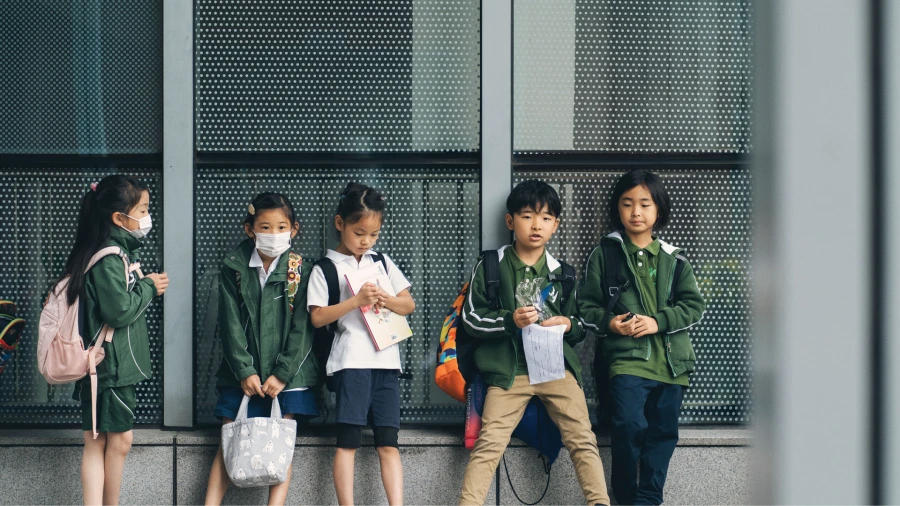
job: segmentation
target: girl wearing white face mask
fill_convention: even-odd
[[[300,230],[293,208],[286,196],[276,193],[262,193],[252,200],[243,225],[248,238],[225,257],[220,274],[219,295],[218,333],[222,340],[223,360],[217,375],[218,399],[214,413],[226,425],[234,420],[245,395],[250,397],[248,417],[269,417],[272,399],[277,397],[284,418],[296,418],[300,424],[318,415],[315,394],[308,388],[317,384],[318,366],[312,352],[313,333],[306,306],[306,289],[312,265],[290,250],[292,240]],[[205,504],[220,504],[230,482],[220,447],[210,472]],[[290,481],[290,467],[285,483],[270,487],[269,504],[284,504]]]

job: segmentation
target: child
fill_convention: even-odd
[[[557,192],[543,181],[529,180],[516,186],[507,199],[507,227],[516,234],[514,244],[500,249],[500,309],[492,310],[487,299],[483,267],[480,260],[476,265],[462,313],[466,333],[482,342],[475,353],[475,362],[482,376],[489,386],[482,416],[482,428],[466,469],[460,504],[482,505],[499,461],[532,396],[537,395],[560,430],[565,446],[569,451],[584,494],[590,504],[610,504],[595,435],[591,428],[585,397],[581,388],[581,365],[572,347],[584,338],[584,330],[577,318],[576,296],[572,292],[563,308],[561,302],[562,282],[549,280],[550,274],[561,275],[562,265],[544,249],[560,223],[561,203]],[[564,379],[530,385],[521,329],[540,320],[538,308],[517,303],[516,290],[523,284],[533,284],[535,279],[540,280],[541,293],[545,295],[541,312],[546,317],[539,323],[544,326],[565,325],[563,348],[566,368]]]
[[[83,454],[81,474],[84,504],[118,504],[125,459],[131,448],[136,400],[135,385],[152,375],[147,326],[145,312],[155,296],[161,296],[169,285],[166,273],[153,273],[140,278],[132,272],[126,282],[122,259],[114,255],[106,256],[87,272],[85,270],[93,255],[102,248],[112,246],[119,247],[129,262],[137,263],[142,240],[152,228],[149,212],[150,193],[140,181],[123,175],[111,175],[92,185],[82,200],[73,250],[66,263],[64,275],[71,276],[66,297],[71,305],[79,295],[82,305],[80,326],[86,350],[93,343],[105,323],[114,329],[113,341],[101,344],[106,357],[97,365],[97,439],[93,437],[91,389],[88,377],[76,383],[73,398],[82,402],[82,426],[85,444]]]
[[[383,222],[385,199],[375,190],[362,184],[350,183],[341,194],[334,222],[339,238],[337,249],[327,251],[327,261],[334,263],[340,287],[340,303],[329,306],[327,281],[321,267],[314,267],[309,287],[308,303],[313,325],[317,328],[337,322],[334,341],[326,366],[327,376],[333,376],[336,401],[337,446],[333,466],[333,477],[339,505],[353,504],[354,461],[355,451],[360,445],[362,427],[368,423],[374,428],[375,446],[379,457],[383,484],[389,504],[403,504],[403,475],[398,446],[400,414],[399,375],[401,367],[398,347],[394,345],[377,352],[358,307],[374,304],[404,316],[412,313],[416,306],[409,292],[410,284],[396,265],[384,254],[387,271],[396,297],[390,296],[383,290],[367,282],[355,297],[348,287],[344,274],[372,265],[376,260],[372,249],[378,238]]]
[[[294,209],[286,196],[268,191],[257,196],[248,207],[243,229],[248,237],[234,250],[225,257],[220,275],[219,294],[219,333],[222,340],[223,360],[217,375],[219,396],[214,413],[225,424],[234,421],[244,395],[250,396],[248,417],[270,417],[272,399],[277,398],[285,419],[300,418],[305,421],[318,415],[315,394],[309,388],[317,383],[318,367],[311,351],[313,334],[306,308],[306,289],[312,265],[290,258],[291,239],[297,235],[299,228]],[[230,483],[220,446],[210,472],[205,504],[220,504]],[[289,467],[286,482],[269,487],[269,504],[285,504],[292,471]],[[299,281],[295,280],[297,270],[300,275]]]
[[[623,252],[618,275],[623,287],[628,280],[631,286],[623,291],[616,308],[607,313],[606,308],[610,298],[609,288],[604,281],[604,266],[612,260],[604,258],[603,247],[597,247],[588,259],[580,309],[584,323],[602,337],[597,343],[608,364],[612,402],[612,488],[619,504],[661,504],[668,465],[678,440],[678,418],[684,389],[689,383],[688,374],[693,371],[696,358],[686,329],[700,321],[705,305],[689,263],[679,255],[680,250],[658,239],[654,234],[669,222],[670,200],[658,176],[644,169],[635,169],[620,178],[614,188],[608,209],[610,222],[617,230],[601,241],[612,241]],[[674,279],[677,262],[684,262],[679,279]],[[637,466],[640,465],[640,487],[637,483]]]

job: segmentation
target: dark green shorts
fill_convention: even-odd
[[[97,409],[97,431],[101,433],[110,432],[125,432],[132,430],[135,419],[134,411],[136,404],[135,386],[125,386],[123,387],[106,388],[98,390]],[[89,382],[84,382],[82,393],[82,430],[87,431],[92,431],[92,408],[90,394],[90,386]]]

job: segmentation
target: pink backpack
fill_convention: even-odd
[[[90,374],[92,403],[93,437],[97,439],[96,421],[97,382],[96,367],[105,357],[101,343],[112,341],[114,329],[105,324],[91,342],[92,346],[85,350],[83,340],[79,330],[79,299],[69,306],[66,293],[69,281],[68,275],[52,289],[42,310],[39,322],[37,355],[38,369],[49,384],[63,384],[76,381]],[[116,255],[123,259],[126,287],[128,282],[130,271],[136,271],[141,276],[139,265],[130,266],[127,258],[119,247],[110,246],[100,250],[91,259],[85,271],[86,274],[100,259],[110,255]]]

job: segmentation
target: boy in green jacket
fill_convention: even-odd
[[[588,259],[580,304],[580,313],[585,325],[598,335],[596,364],[608,365],[609,389],[612,399],[612,488],[619,504],[661,504],[668,465],[678,440],[678,418],[684,390],[689,384],[688,375],[694,370],[696,359],[687,330],[701,320],[705,305],[691,267],[678,249],[658,239],[653,233],[667,225],[670,212],[670,200],[658,176],[644,169],[636,169],[621,177],[613,191],[608,210],[610,222],[618,230],[605,237]],[[607,312],[611,294],[603,273],[617,263],[620,272],[614,273],[619,281],[620,300]],[[621,250],[619,263],[604,257],[603,243]],[[678,262],[684,263],[679,278],[674,280]],[[636,482],[640,465],[640,487]]]
[[[590,504],[610,504],[595,435],[592,431],[584,395],[580,386],[581,376],[580,362],[572,347],[584,338],[584,330],[578,318],[575,290],[561,308],[563,288],[560,281],[550,281],[549,275],[562,275],[562,266],[544,247],[559,227],[561,208],[560,198],[553,188],[541,181],[530,180],[517,185],[507,199],[507,227],[516,234],[514,244],[500,249],[500,309],[491,309],[486,293],[484,269],[480,260],[476,265],[462,313],[466,333],[480,341],[475,354],[475,363],[488,386],[482,417],[482,428],[466,469],[460,503],[482,505],[500,459],[532,396],[537,395],[560,430],[564,444],[568,449],[585,496]],[[562,344],[566,371],[564,378],[532,385],[529,380],[521,329],[535,323],[546,327],[559,325],[566,326]],[[543,307],[525,306],[517,302],[517,289],[524,284],[533,286],[537,280]]]

